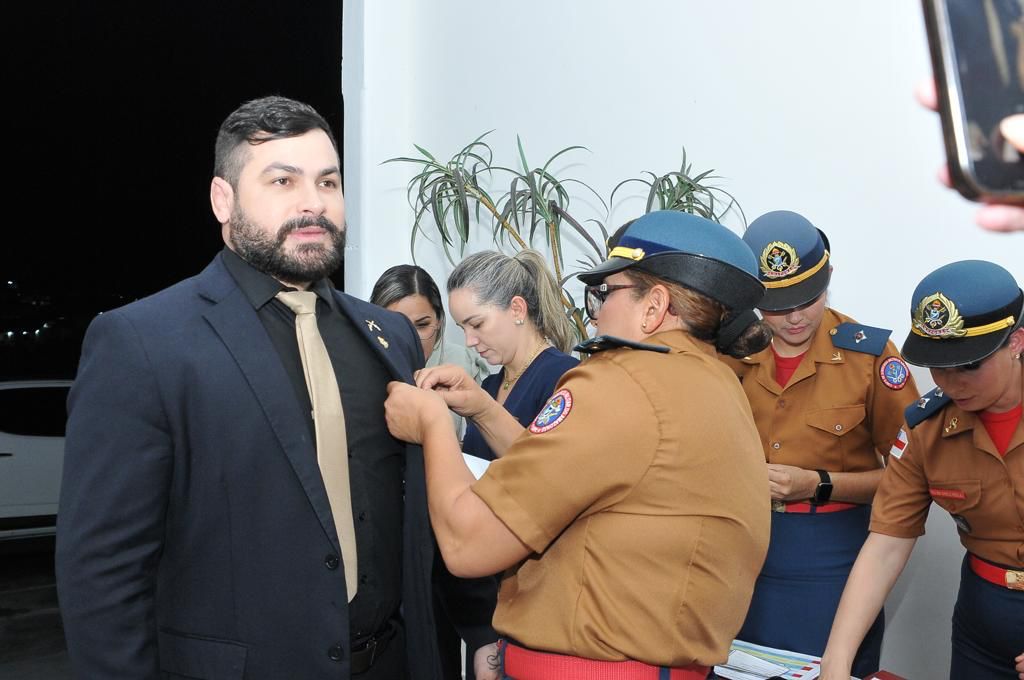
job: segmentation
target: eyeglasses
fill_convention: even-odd
[[[614,291],[624,289],[637,288],[638,286],[634,284],[609,284],[603,283],[599,285],[589,285],[585,287],[585,308],[587,313],[591,319],[596,319],[601,308],[609,295]]]

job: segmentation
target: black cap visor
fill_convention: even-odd
[[[757,278],[730,264],[712,258],[681,252],[674,251],[654,254],[638,261],[615,257],[578,276],[586,285],[597,285],[607,276],[632,267],[690,288],[720,302],[728,308],[734,310],[750,309],[756,306],[764,293],[764,287]]]
[[[1004,344],[1012,329],[980,336],[948,339],[936,339],[920,336],[912,332],[908,334],[902,348],[902,355],[907,362],[919,366],[931,368],[952,368],[983,360],[997,351]]]
[[[757,305],[759,309],[767,311],[780,311],[792,309],[802,306],[816,299],[828,288],[831,271],[831,266],[826,262],[821,268],[810,277],[799,283],[789,286],[774,288],[768,287],[762,300]]]
[[[587,271],[577,274],[577,278],[587,285],[598,285],[608,276],[638,264],[638,261],[626,258],[618,257],[611,257],[602,263]]]

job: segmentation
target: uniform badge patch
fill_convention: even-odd
[[[887,387],[893,390],[902,390],[907,384],[910,374],[909,369],[902,359],[895,357],[888,357],[880,366],[879,372],[882,383]]]
[[[913,317],[912,328],[917,334],[936,339],[965,336],[966,332],[963,328],[964,322],[954,303],[939,291],[922,299],[915,311]]]
[[[891,448],[889,453],[890,457],[900,459],[908,444],[908,438],[905,430],[901,428],[898,435]]]
[[[764,276],[769,279],[779,279],[794,274],[800,267],[800,260],[794,248],[789,244],[779,241],[773,241],[763,248],[760,260],[760,267]]]
[[[554,394],[529,427],[532,433],[539,434],[547,432],[553,429],[563,422],[570,413],[573,401],[570,391],[566,389],[561,389]]]

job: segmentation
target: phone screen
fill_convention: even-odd
[[[983,193],[1024,192],[1024,159],[1019,151],[1005,140],[999,132],[999,122],[1007,116],[1024,112],[1024,0],[945,0],[949,34],[947,60],[947,79],[957,79],[956,88],[947,83],[949,97],[958,96],[960,113],[959,127],[958,154],[961,168],[973,176]]]

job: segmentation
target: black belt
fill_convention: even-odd
[[[354,675],[367,672],[383,652],[392,638],[396,635],[398,623],[393,617],[378,631],[372,634],[359,644],[352,647],[350,665],[350,673]]]

